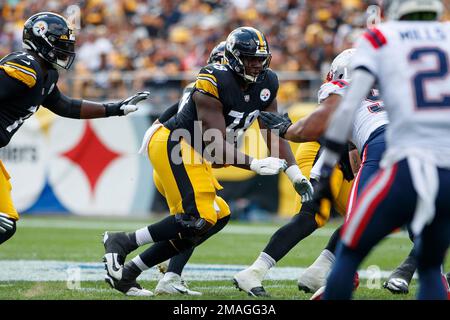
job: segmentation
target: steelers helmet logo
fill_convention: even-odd
[[[271,93],[269,89],[265,88],[261,90],[260,95],[260,99],[265,102],[268,101],[271,95]]]
[[[45,21],[41,20],[35,23],[32,28],[33,32],[35,35],[41,37],[39,36],[45,35],[45,34],[48,30],[48,25]]]

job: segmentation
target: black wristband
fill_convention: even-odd
[[[124,114],[123,112],[124,111],[120,109],[121,105],[120,103],[104,103],[103,105],[105,108],[105,117],[116,116],[120,116]]]

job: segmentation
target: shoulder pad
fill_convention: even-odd
[[[348,82],[347,82],[343,80],[336,80],[338,81],[333,81],[325,83],[321,86],[318,92],[318,103],[320,104],[332,94],[336,94],[342,96],[343,96],[348,85]]]
[[[219,77],[221,72],[228,72],[228,70],[225,66],[218,64],[212,64],[202,68],[197,76],[195,84],[195,88],[199,91],[203,93],[207,94],[219,99],[218,82],[217,78]]]
[[[35,58],[25,52],[17,52],[12,54],[11,54],[0,61],[0,67],[7,75],[20,81],[25,84],[30,88],[34,87],[36,83],[38,74],[36,70],[37,68]]]

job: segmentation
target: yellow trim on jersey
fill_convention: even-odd
[[[212,79],[217,85],[217,80],[215,76],[211,74],[206,74],[202,73],[197,76],[199,77],[206,77]]]
[[[219,97],[217,85],[212,79],[205,77],[201,77],[199,76],[195,84],[195,87],[201,91],[208,93],[219,99]]]
[[[10,61],[6,62],[6,64],[15,66],[25,70],[26,71],[28,71],[34,74],[35,75],[36,75],[36,71],[33,69],[22,65],[17,63],[14,63]]]
[[[0,69],[3,69],[7,75],[20,81],[27,85],[30,88],[34,87],[36,83],[36,76],[32,74],[29,72],[25,71],[20,68],[10,65],[6,65],[0,66]]]
[[[11,196],[11,191],[12,187],[10,181],[10,177],[3,164],[0,159],[0,212],[6,214],[11,218],[15,220],[19,220],[19,216],[14,206]]]

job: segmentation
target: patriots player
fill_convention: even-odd
[[[450,200],[446,192],[450,187],[450,104],[449,81],[450,25],[438,21],[443,11],[442,2],[437,0],[390,0],[382,2],[384,14],[388,21],[366,31],[357,43],[357,52],[353,60],[353,80],[346,95],[330,123],[325,135],[326,142],[325,157],[320,180],[314,197],[317,207],[331,199],[329,180],[331,169],[338,158],[348,136],[355,111],[377,79],[390,121],[386,131],[387,148],[378,171],[358,200],[343,228],[338,246],[335,263],[326,283],[324,299],[351,299],[353,275],[361,262],[375,245],[393,230],[408,223],[414,233],[420,286],[418,292],[418,299],[447,299],[447,292],[442,280],[440,268],[450,242]]]
[[[355,53],[355,49],[348,49],[339,54],[333,61],[327,78],[327,82],[322,85],[318,93],[319,108],[309,116],[293,124],[288,117],[273,113],[263,112],[261,116],[267,127],[273,129],[279,129],[280,135],[286,139],[298,142],[318,139],[323,132],[328,119],[337,107],[348,87],[351,77],[350,63]],[[364,187],[372,174],[378,169],[381,156],[385,149],[384,138],[385,127],[388,121],[383,102],[379,99],[377,90],[372,90],[359,107],[353,126],[351,141],[361,155],[361,164],[357,175],[353,183],[349,197],[347,207],[352,207],[354,200]],[[299,289],[308,292],[314,292],[323,286],[335,258],[334,253],[338,235],[341,228],[338,228],[331,238],[326,248],[312,266],[307,269],[300,277],[298,281]],[[301,240],[313,232],[317,226],[303,236],[303,232],[305,223],[293,223],[300,218],[295,216],[291,222],[284,226],[274,234],[262,254],[270,255],[274,261],[278,261],[283,257]],[[258,292],[264,292],[261,282],[270,267],[257,260],[252,266],[235,275],[235,281],[248,292],[256,296]],[[322,161],[322,154],[311,171],[310,177],[314,181],[320,177],[320,169]],[[327,215],[330,209],[326,209]]]
[[[276,74],[269,69],[271,55],[266,38],[259,30],[249,27],[241,27],[232,31],[227,38],[225,51],[226,65],[210,64],[200,70],[192,92],[180,102],[178,113],[159,126],[154,126],[147,133],[145,138],[149,157],[154,169],[155,183],[160,193],[164,195],[169,206],[171,215],[159,222],[131,233],[116,233],[106,232],[104,239],[106,268],[107,272],[106,281],[115,289],[128,295],[152,295],[152,292],[141,288],[136,279],[143,271],[184,251],[191,249],[222,228],[228,222],[230,211],[228,205],[215,191],[222,188],[211,172],[212,165],[221,166],[232,165],[264,175],[277,174],[284,170],[304,200],[311,199],[312,187],[308,180],[304,177],[297,165],[288,144],[274,136],[268,136],[267,143],[270,150],[279,150],[281,159],[273,157],[255,159],[238,151],[236,145],[238,134],[248,128],[258,117],[261,111],[268,110],[276,111],[277,103],[278,80]],[[152,243],[153,245],[124,265],[126,256],[140,246]]]
[[[67,97],[59,91],[57,84],[59,75],[57,68],[69,69],[75,58],[75,35],[65,18],[57,14],[49,12],[40,12],[30,17],[25,23],[23,30],[23,51],[14,52],[0,59],[0,148],[5,147],[27,118],[31,116],[42,106],[61,116],[76,119],[87,119],[126,115],[137,110],[136,104],[149,96],[148,92],[143,92],[117,103],[99,103]],[[10,177],[0,159],[0,244],[12,237],[16,230],[16,221],[20,218],[11,199],[11,190]]]

